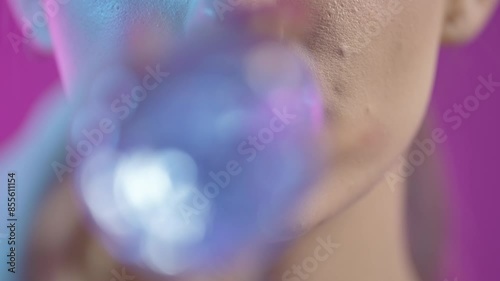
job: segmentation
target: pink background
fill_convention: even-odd
[[[500,89],[488,99],[481,103],[480,107],[462,126],[459,130],[451,132],[446,143],[450,156],[449,167],[454,176],[449,190],[452,201],[453,216],[451,240],[455,245],[451,251],[451,266],[443,278],[462,280],[500,280],[500,194],[500,184],[498,178],[500,171]],[[1,1],[0,9],[0,149],[19,129],[36,103],[42,98],[45,91],[58,80],[57,67],[52,57],[40,54],[25,46],[19,54],[15,54],[7,38],[9,32],[21,33],[15,24],[5,2]],[[442,50],[432,107],[438,117],[455,103],[461,103],[465,97],[473,94],[478,83],[476,78],[493,74],[494,81],[500,81],[500,12],[498,12],[488,28],[475,43],[465,47]],[[442,118],[438,118],[437,122],[443,122]]]

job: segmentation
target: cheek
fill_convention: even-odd
[[[310,60],[322,87],[326,108],[329,113],[331,145],[330,154],[332,159],[342,159],[352,161],[361,161],[365,164],[347,168],[349,172],[353,169],[372,171],[374,176],[380,175],[407,147],[418,128],[426,110],[432,86],[440,38],[440,28],[444,4],[427,1],[364,1],[363,4],[344,1],[318,1],[316,8],[315,29],[305,46],[310,54]],[[400,3],[399,6],[386,6],[392,3]]]
[[[442,4],[405,1],[399,13],[393,15],[385,26],[381,26],[381,31],[376,36],[372,36],[361,54],[359,63],[363,68],[362,76],[356,76],[356,81],[363,85],[365,96],[361,98],[373,107],[373,114],[378,121],[385,126],[389,139],[387,144],[400,154],[413,137],[426,111],[432,88],[441,36]]]
[[[310,61],[323,87],[324,96],[331,118],[339,121],[377,114],[384,109],[391,108],[393,112],[401,112],[400,108],[414,104],[409,108],[422,107],[422,102],[429,95],[440,36],[440,13],[442,4],[433,4],[428,1],[421,1],[379,0],[356,3],[344,1],[316,1],[314,17],[314,28],[303,43],[310,56]],[[413,111],[405,113],[412,115]]]
[[[440,40],[443,6],[442,1],[423,0],[419,1],[404,0],[400,2],[405,5],[400,12],[387,14],[384,8],[390,0],[364,1],[313,1],[315,10],[315,28],[308,41],[302,43],[308,54],[310,63],[322,88],[324,101],[328,115],[328,127],[325,133],[324,155],[328,156],[330,173],[323,178],[301,210],[311,226],[338,213],[364,194],[385,177],[384,173],[399,160],[412,140],[424,116],[431,90]],[[372,28],[379,31],[373,33],[366,32]]]

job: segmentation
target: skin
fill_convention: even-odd
[[[431,92],[439,47],[443,43],[456,43],[466,41],[479,32],[496,4],[495,0],[423,0],[417,1],[363,0],[283,0],[275,4],[265,1],[259,1],[277,13],[295,5],[299,5],[307,20],[297,29],[294,21],[270,22],[268,29],[281,28],[283,39],[290,42],[302,54],[313,71],[322,91],[327,117],[322,146],[327,159],[327,172],[298,209],[289,227],[300,225],[304,235],[291,245],[284,257],[269,270],[273,280],[281,280],[282,274],[294,264],[298,264],[315,246],[315,239],[332,233],[344,246],[342,255],[328,260],[309,280],[325,280],[334,274],[340,280],[360,280],[365,277],[352,265],[361,251],[379,253],[360,262],[360,266],[372,266],[371,280],[410,280],[415,279],[405,246],[405,235],[401,225],[404,220],[404,191],[389,198],[378,187],[387,187],[383,179],[385,173],[399,165],[399,156],[404,155],[419,129],[425,116]],[[170,47],[171,39],[179,38],[187,23],[188,1],[102,1],[72,0],[63,6],[46,27],[39,30],[40,43],[44,48],[52,50],[58,62],[64,87],[71,96],[81,85],[90,85],[98,74],[109,65],[118,62],[128,62],[139,68],[146,65]],[[138,31],[160,48],[149,48],[146,56],[136,60],[137,50],[123,28],[124,22],[139,21]],[[236,261],[231,270],[213,277],[219,280],[252,280],[252,273],[258,265],[250,255],[245,261]],[[16,10],[20,15],[27,15],[34,10],[33,1],[23,0]],[[380,223],[377,227],[366,229],[363,223],[367,217]],[[250,9],[250,0],[242,0],[237,9]],[[379,248],[365,245],[369,240],[378,241]],[[380,29],[374,33],[367,31],[375,25]],[[385,263],[380,261],[379,255],[387,255]],[[200,280],[198,276],[189,276],[185,279]],[[406,186],[406,180],[400,180],[398,186]],[[99,250],[98,258],[107,256]],[[157,33],[161,31],[164,36],[158,39]],[[211,280],[205,275],[202,280]]]

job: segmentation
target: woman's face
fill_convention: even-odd
[[[320,85],[326,114],[326,125],[324,140],[327,159],[327,172],[297,215],[300,224],[308,228],[329,217],[383,179],[384,172],[397,163],[414,136],[426,111],[433,82],[437,54],[442,34],[442,25],[445,15],[445,1],[425,0],[237,0],[213,0],[214,8],[218,9],[219,24],[232,24],[225,17],[236,10],[245,9],[258,15],[260,5],[271,7],[272,13],[264,28],[268,32],[275,32],[295,46],[304,55]],[[179,38],[190,24],[188,13],[196,0],[98,0],[94,1],[70,0],[60,4],[57,13],[50,18],[49,27],[52,45],[58,61],[65,88],[70,92],[79,85],[89,85],[107,65],[133,61],[139,64],[147,64],[169,51],[172,43]]]

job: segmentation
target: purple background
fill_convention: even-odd
[[[480,108],[457,130],[449,133],[449,140],[445,143],[449,155],[447,163],[453,176],[449,188],[452,212],[451,248],[448,254],[450,258],[443,279],[463,281],[468,280],[500,280],[500,203],[500,184],[497,178],[500,173],[500,88],[487,100],[481,103]],[[0,110],[0,149],[19,129],[36,103],[42,98],[45,91],[58,80],[57,67],[52,57],[42,55],[25,46],[19,54],[15,54],[7,38],[9,31],[21,34],[6,6],[5,0],[0,2],[0,91],[1,95]],[[458,48],[448,48],[442,50],[432,105],[437,117],[456,103],[460,103],[468,96],[473,94],[478,82],[477,77],[492,74],[495,81],[500,81],[500,33],[500,11],[495,17],[487,29],[474,44]],[[438,126],[449,127],[438,117],[436,121]]]

